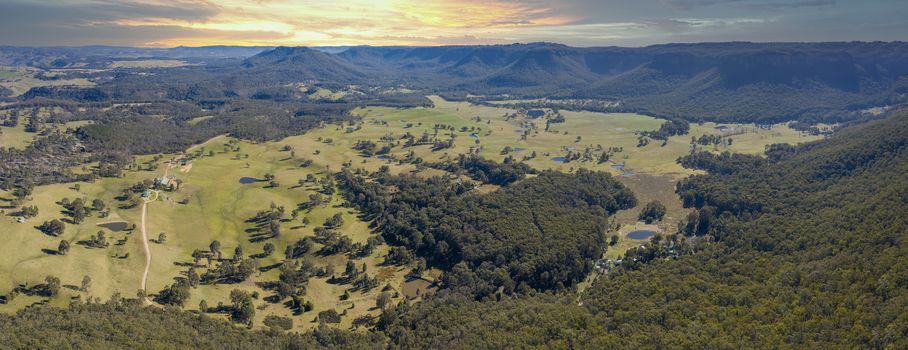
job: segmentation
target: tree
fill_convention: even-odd
[[[66,240],[61,240],[58,246],[57,252],[61,255],[66,255],[68,252],[70,248],[70,243]]]
[[[324,226],[327,228],[336,228],[342,226],[344,222],[343,217],[341,213],[336,213],[331,217],[325,220]]]
[[[347,260],[345,268],[345,275],[349,277],[351,279],[355,278],[358,274],[358,271],[356,267],[354,262],[351,260]]]
[[[666,207],[660,202],[655,200],[646,204],[639,216],[639,219],[644,221],[648,224],[657,221],[662,220],[666,212]]]
[[[310,251],[312,247],[312,243],[310,238],[306,237],[297,241],[293,244],[288,246],[285,251],[285,259],[295,259],[300,257]]]
[[[183,281],[178,281],[160,291],[156,299],[157,302],[162,304],[178,306],[182,307],[188,299],[190,295],[189,286],[187,282]]]
[[[43,294],[49,297],[54,297],[58,295],[61,284],[60,279],[54,276],[47,275],[45,279]]]
[[[39,210],[37,206],[23,206],[20,210],[20,215],[26,218],[30,218],[35,217],[39,214]]]
[[[59,236],[63,234],[65,229],[65,224],[59,220],[55,219],[50,221],[45,221],[42,225],[38,226],[39,230],[46,234],[54,236]]]
[[[273,244],[269,242],[270,243],[266,243],[263,247],[263,253],[265,257],[271,256],[273,253],[275,249],[274,245]]]
[[[198,273],[196,271],[194,267],[192,267],[188,270],[187,275],[187,279],[190,286],[194,288],[198,286],[200,283],[200,277]]]
[[[158,244],[162,244],[166,242],[166,235],[164,232],[160,232],[158,236],[157,241]]]
[[[263,324],[276,331],[287,330],[292,329],[293,325],[293,321],[291,318],[274,315],[269,315],[263,320]]]
[[[221,257],[220,246],[221,246],[219,241],[215,240],[214,239],[209,246],[209,250],[213,253],[212,254],[216,255],[219,260]]]
[[[91,280],[90,276],[84,276],[81,283],[80,291],[84,292],[88,292],[91,286]]]
[[[319,312],[318,317],[319,322],[324,323],[340,323],[342,317],[333,309],[323,311]]]
[[[381,292],[376,299],[376,305],[379,309],[383,311],[391,302],[392,301],[392,297],[390,293],[388,292]]]
[[[106,206],[103,200],[99,199],[94,199],[92,202],[92,209],[96,211],[100,211],[105,210]]]
[[[416,265],[412,270],[412,274],[417,276],[421,276],[425,271],[427,268],[426,263],[426,259],[421,257],[416,260]]]
[[[237,289],[233,289],[230,294],[230,298],[232,305],[232,313],[231,315],[233,320],[239,323],[243,323],[250,324],[255,314],[255,309],[252,302],[252,297],[244,291]]]
[[[235,249],[233,259],[236,262],[240,261],[243,257],[244,255],[244,251],[242,247],[243,246],[237,246]]]
[[[209,308],[207,303],[204,299],[200,301],[199,306],[199,312],[200,312],[204,313],[208,311]]]

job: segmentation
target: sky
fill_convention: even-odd
[[[309,46],[378,45],[464,45],[546,41],[578,46],[639,46],[675,42],[758,41],[908,41],[908,0],[570,0],[554,1],[518,0],[189,0],[0,0],[0,45],[35,46],[106,45],[156,47],[220,45]]]

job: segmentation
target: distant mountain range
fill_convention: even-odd
[[[672,44],[635,48],[611,47],[580,48],[550,43],[479,46],[402,47],[219,47],[152,49],[101,47],[63,48],[20,48],[0,47],[0,64],[23,64],[14,57],[32,57],[32,61],[47,65],[47,61],[34,58],[50,54],[66,57],[108,56],[228,59],[213,65],[192,68],[196,77],[179,80],[224,81],[225,94],[242,95],[264,87],[277,87],[305,81],[312,82],[374,86],[401,85],[427,93],[438,93],[450,98],[465,98],[467,94],[483,96],[489,99],[534,98],[607,100],[616,102],[610,109],[694,120],[754,121],[767,122],[798,120],[813,122],[836,122],[855,118],[855,113],[866,108],[902,104],[908,99],[908,42],[766,43],[728,42],[724,43]],[[50,62],[61,63],[59,57]]]
[[[201,59],[239,59],[248,57],[275,48],[271,46],[214,46],[188,47],[182,46],[171,48],[144,48],[105,46],[55,47],[28,47],[0,46],[0,65],[13,66],[30,66],[47,69],[72,67],[101,68],[106,67],[111,60],[150,59],[184,59],[188,60]]]
[[[908,89],[908,43],[857,42],[851,43],[732,43],[720,43],[659,45],[640,48],[603,47],[599,48],[578,48],[548,43],[483,46],[401,47],[364,47],[334,48],[328,52],[309,49],[279,47],[246,59],[243,66],[259,71],[280,71],[288,79],[365,83],[392,82],[443,93],[510,96],[597,99],[620,101],[623,107],[657,115],[712,119],[785,120],[804,116],[833,121],[849,117],[844,114],[870,107],[904,103]]]

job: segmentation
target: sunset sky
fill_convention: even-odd
[[[0,45],[47,46],[55,45],[188,46],[217,45],[423,45],[478,44],[549,41],[578,46],[638,46],[671,42],[724,41],[740,40],[753,41],[908,40],[908,2],[901,0],[575,0],[556,1],[468,0],[333,0],[295,1],[281,0],[0,0]]]

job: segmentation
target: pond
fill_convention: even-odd
[[[655,235],[656,233],[655,231],[649,230],[635,230],[628,233],[626,237],[637,240],[641,240],[649,238]]]
[[[522,152],[527,150],[526,148],[516,147],[514,149],[513,147],[513,152]]]
[[[632,177],[636,175],[635,173],[631,172],[625,172],[621,174],[618,176],[627,177]]]
[[[609,167],[616,169],[624,169],[624,165],[622,164],[614,164],[616,165],[612,165]]]
[[[98,224],[97,226],[105,228],[112,231],[121,231],[126,230],[129,226],[127,222],[119,221],[118,222],[114,222],[102,223]]]
[[[347,127],[349,128],[346,128],[346,132],[349,133],[353,133],[351,132],[355,131],[355,129],[351,127]]]
[[[469,137],[476,139],[480,137],[476,134],[474,133],[470,133],[472,134],[469,134]]]
[[[552,157],[551,160],[559,162],[565,162],[566,160],[566,158],[564,157]]]
[[[390,158],[386,155],[379,155],[375,157],[378,159],[388,159]]]
[[[260,180],[255,178],[249,177],[241,177],[238,181],[242,184],[247,184],[254,183],[262,181]]]

